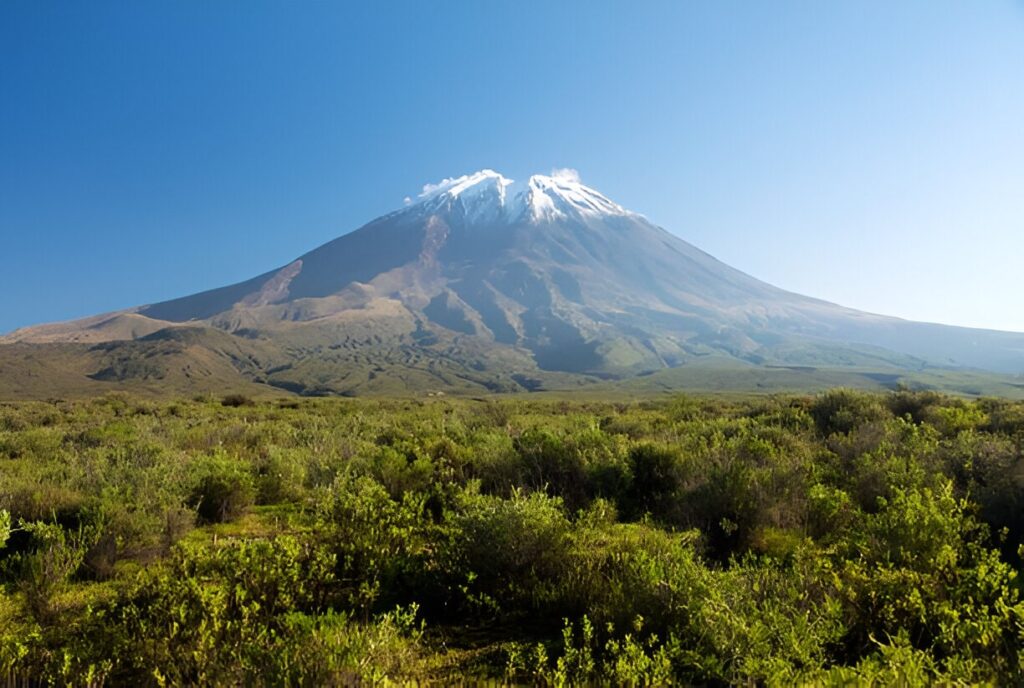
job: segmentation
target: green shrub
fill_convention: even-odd
[[[6,544],[11,532],[11,528],[12,524],[10,514],[5,510],[0,509],[0,549],[2,549]]]
[[[853,621],[847,641],[858,653],[871,650],[872,638],[897,636],[906,632],[916,647],[933,652],[935,657],[977,659],[989,668],[971,680],[981,680],[991,669],[1003,673],[1013,670],[1015,657],[1005,655],[1005,649],[1019,642],[1024,616],[1016,571],[985,546],[986,531],[970,514],[967,502],[954,498],[952,483],[947,482],[937,489],[896,490],[891,500],[881,500],[881,511],[867,518],[858,538],[851,538],[859,555],[844,558],[845,593]]]
[[[55,598],[67,588],[70,579],[82,566],[89,548],[96,542],[96,532],[92,529],[81,528],[74,532],[69,532],[56,523],[32,522],[22,522],[20,528],[31,537],[32,547],[30,551],[16,554],[8,560],[8,566],[17,575],[18,587],[25,597],[27,607],[37,621],[43,624],[53,623],[62,611]]]
[[[821,434],[825,436],[835,433],[847,433],[865,423],[882,420],[889,414],[875,395],[843,389],[837,389],[825,393],[816,398],[809,408],[809,412]]]
[[[394,500],[380,483],[367,476],[344,475],[339,477],[331,489],[321,494],[315,508],[320,537],[329,545],[337,560],[337,572],[346,607],[368,614],[371,610],[394,605],[409,589],[424,586],[424,574],[432,551],[428,545],[428,536],[436,526],[427,518],[424,495],[408,493],[399,501]]]
[[[195,485],[188,501],[194,505],[200,521],[206,523],[216,523],[234,520],[246,512],[255,503],[256,491],[252,474],[239,461],[231,459],[221,452],[205,459],[193,468],[196,474]]]
[[[701,562],[695,548],[701,538],[697,532],[670,533],[642,524],[584,523],[590,526],[580,528],[573,538],[571,557],[562,555],[565,573],[558,592],[565,615],[576,617],[586,614],[601,627],[609,623],[625,629],[639,616],[645,619],[649,629],[664,636],[679,620],[678,611],[687,601],[706,597],[712,573]]]
[[[542,609],[556,598],[558,581],[565,570],[569,551],[571,526],[564,513],[562,501],[539,492],[527,494],[517,490],[507,499],[467,491],[460,495],[453,520],[453,540],[447,553],[446,568],[461,585],[465,602],[478,611],[508,613]]]
[[[630,483],[621,507],[622,513],[629,518],[635,519],[647,514],[664,518],[674,510],[676,500],[680,497],[684,478],[681,467],[681,460],[677,451],[661,446],[646,443],[634,447],[629,453]]]
[[[933,410],[944,402],[945,398],[940,394],[930,391],[912,391],[904,389],[889,394],[885,399],[885,404],[893,415],[900,418],[909,416],[914,423],[920,424],[930,420]]]
[[[571,510],[583,507],[587,500],[586,469],[583,457],[573,443],[547,430],[532,429],[515,438],[514,446],[522,461],[526,486],[535,489],[547,491],[552,496],[560,497]]]
[[[367,624],[356,623],[347,614],[330,611],[321,615],[292,614],[284,617],[279,650],[264,654],[266,664],[249,678],[273,685],[383,685],[398,684],[423,674],[426,655],[422,646],[423,626],[416,623],[416,605],[383,613]]]
[[[254,463],[256,498],[256,503],[264,505],[298,501],[304,493],[303,487],[306,481],[306,458],[303,452],[297,449],[287,449],[274,446],[269,446]]]
[[[115,659],[114,673],[124,677],[156,677],[161,683],[176,684],[249,683],[276,664],[296,614],[313,615],[323,613],[332,596],[334,557],[327,551],[289,536],[266,541],[238,542],[213,548],[185,547],[177,549],[167,566],[149,571],[108,608],[98,610],[89,620],[107,630],[93,639],[98,645],[84,650]]]

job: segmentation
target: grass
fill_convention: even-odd
[[[251,351],[233,348],[239,339],[217,332],[216,346],[209,344],[203,330],[185,339],[125,343],[118,345],[50,344],[0,344],[0,400],[45,400],[57,398],[91,398],[118,391],[155,399],[234,392],[260,399],[297,395],[379,397],[445,395],[490,397],[496,394],[520,394],[526,391],[614,398],[677,392],[745,394],[813,393],[839,386],[881,392],[899,387],[946,392],[969,397],[992,396],[1014,399],[1024,398],[1024,379],[981,371],[933,367],[905,368],[882,364],[853,366],[754,364],[723,356],[698,357],[679,367],[657,370],[612,380],[583,375],[538,370],[527,357],[460,350],[448,351],[392,349],[367,357],[356,350],[311,352],[308,358],[281,365],[282,355],[262,345]]]

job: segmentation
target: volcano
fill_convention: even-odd
[[[152,389],[275,388],[301,394],[346,394],[458,390],[491,392],[576,388],[594,383],[642,378],[685,380],[687,370],[850,372],[880,384],[900,384],[929,375],[982,372],[1024,374],[1024,335],[913,322],[859,311],[780,289],[730,267],[569,175],[535,175],[519,184],[490,169],[426,186],[415,201],[251,280],[181,298],[71,322],[23,328],[0,339],[0,393],[24,394],[49,377],[56,388],[87,393],[120,386]],[[732,375],[740,389],[744,375]]]

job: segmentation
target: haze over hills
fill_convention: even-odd
[[[493,391],[568,389],[619,379],[686,388],[688,378],[708,380],[709,371],[731,370],[732,388],[759,387],[752,381],[775,375],[783,386],[834,382],[890,385],[902,382],[972,391],[996,378],[985,373],[1024,374],[1024,335],[912,322],[858,311],[777,288],[732,268],[585,185],[571,174],[536,175],[519,184],[489,169],[426,187],[415,201],[273,270],[243,282],[182,298],[71,322],[25,328],[0,338],[0,395],[87,394],[124,386],[151,390],[280,389],[308,395],[460,390]],[[1000,382],[1011,394],[1017,384],[1007,379]]]

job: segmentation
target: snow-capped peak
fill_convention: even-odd
[[[573,170],[555,170],[551,176],[533,175],[524,183],[517,183],[490,169],[455,178],[447,178],[436,184],[428,184],[424,186],[417,203],[432,212],[445,208],[459,208],[468,221],[540,222],[572,217],[582,219],[613,215],[627,215],[631,213],[595,190],[582,184]]]
[[[526,204],[534,220],[547,219],[574,213],[583,216],[622,215],[629,214],[625,209],[595,190],[568,176],[555,176],[533,175],[527,181]]]
[[[425,184],[419,197],[424,200],[443,195],[447,195],[451,197],[458,197],[467,192],[472,193],[485,189],[497,189],[501,191],[513,184],[513,181],[490,169],[485,169],[475,173],[455,178],[447,178],[436,184]]]

